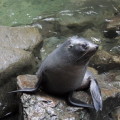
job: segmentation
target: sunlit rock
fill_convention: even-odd
[[[0,44],[1,42],[0,46],[3,47],[15,48],[19,48],[25,50],[33,52],[39,45],[40,47],[40,45],[42,41],[41,35],[38,30],[37,28],[31,27],[12,27],[0,26]]]
[[[26,51],[25,51],[21,49],[10,48],[0,47],[0,85],[1,85],[7,80],[2,80],[9,77],[12,75],[14,75],[21,71],[24,68],[26,68],[27,71],[27,67],[29,69],[31,65],[31,69],[32,71],[32,66],[34,66],[34,62],[35,62],[33,55],[30,52]]]

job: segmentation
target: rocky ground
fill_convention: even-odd
[[[34,73],[36,68],[36,62],[38,61],[36,57],[36,54],[40,54],[39,53],[40,48],[42,44],[42,40],[41,35],[38,29],[37,28],[29,27],[8,27],[0,26],[0,68],[0,101],[1,105],[0,109],[0,117],[2,120],[2,116],[6,116],[10,114],[15,112],[18,107],[18,98],[14,95],[7,94],[7,92],[12,90],[15,89],[16,89],[16,76],[20,74],[27,73]],[[38,49],[39,47],[39,50]],[[8,99],[9,98],[11,99]]]
[[[49,19],[54,16],[45,17],[40,20],[36,21],[30,25],[23,27],[9,27],[1,26],[0,29],[0,63],[0,110],[0,119],[3,119],[4,116],[6,116],[6,120],[16,120],[18,119],[23,120],[23,118],[26,120],[80,120],[120,120],[120,113],[120,60],[119,47],[115,48],[120,45],[119,28],[118,30],[119,24],[117,21],[118,24],[114,24],[114,21],[120,20],[118,19],[120,18],[115,16],[112,18],[113,22],[105,23],[107,24],[104,28],[98,29],[97,23],[93,16],[89,18],[86,14],[83,18],[83,15],[77,13],[81,11],[76,11],[72,13],[73,15],[71,19],[70,15],[68,18],[68,13],[72,11],[63,11],[57,15],[55,19]],[[54,49],[68,37],[72,35],[77,35],[85,37],[90,39],[91,41],[100,45],[99,49],[95,56],[91,59],[90,63],[91,71],[96,74],[96,77],[100,85],[102,91],[103,101],[103,111],[97,113],[93,110],[89,109],[85,109],[71,106],[67,104],[65,98],[58,97],[49,95],[40,90],[40,91],[34,94],[8,94],[9,91],[16,90],[18,84],[18,88],[34,87],[34,86],[37,81],[36,75],[32,75],[37,71],[38,65],[42,62],[39,60],[43,59]],[[74,96],[81,100],[92,103],[90,96],[84,91],[76,92],[75,91]],[[116,33],[110,36],[111,30]],[[44,40],[44,45],[42,48],[43,41],[41,35],[43,36]],[[102,20],[101,18],[100,21],[99,26],[101,26]],[[103,14],[104,18],[107,14]],[[100,32],[104,30],[108,32]],[[61,19],[57,20],[58,17],[59,19],[61,15]],[[97,15],[98,19],[101,17]],[[9,118],[11,114],[12,118]],[[76,0],[78,3],[80,1]],[[93,25],[93,20],[95,21]],[[42,30],[40,29],[42,25]],[[111,43],[109,45],[106,43]],[[15,84],[17,80],[17,85]],[[16,114],[16,110],[18,111]]]
[[[85,109],[77,107],[73,107],[68,104],[67,103],[65,98],[58,98],[54,96],[49,95],[40,90],[40,91],[35,94],[29,95],[31,94],[21,94],[23,95],[18,94],[21,96],[21,100],[23,104],[24,119],[27,120],[43,120],[41,119],[48,120],[48,119],[55,120],[111,120],[109,119],[115,120],[119,120],[119,113],[120,107],[119,109],[120,103],[120,79],[119,77],[120,71],[111,71],[108,73],[106,73],[107,75],[102,74],[100,75],[97,74],[96,76],[98,79],[99,84],[101,87],[102,94],[103,100],[103,110],[99,112],[94,111],[96,110],[89,109]],[[26,85],[29,89],[30,88],[34,87],[36,82],[37,82],[37,78],[35,75],[31,75],[25,74],[27,75],[22,75],[18,76],[18,85],[20,89],[26,88]],[[90,96],[84,91],[74,92],[74,97],[75,97],[88,103],[92,103]],[[95,75],[97,71],[92,68],[90,68],[93,73],[94,71]]]

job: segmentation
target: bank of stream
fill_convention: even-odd
[[[17,88],[16,81],[16,77],[21,74],[35,74],[42,60],[44,60],[46,56],[69,37],[74,36],[80,36],[86,38],[95,43],[99,45],[99,49],[95,56],[90,61],[89,67],[94,68],[97,73],[97,77],[99,82],[100,82],[103,93],[104,101],[104,106],[103,112],[97,114],[93,111],[81,111],[76,108],[66,111],[72,108],[63,108],[64,102],[62,101],[55,110],[59,113],[58,115],[52,113],[48,113],[48,116],[45,118],[45,112],[42,108],[41,115],[42,115],[41,119],[52,119],[77,120],[77,119],[84,120],[92,119],[103,120],[119,120],[120,102],[120,38],[120,1],[118,0],[79,0],[40,0],[0,0],[0,36],[1,34],[0,43],[0,51],[1,55],[0,60],[0,93],[1,91],[0,101],[1,111],[0,116],[2,120],[2,116],[9,116],[4,119],[9,120],[23,119],[23,114],[20,114],[22,110],[22,104],[27,106],[25,102],[18,105],[19,98],[14,94],[7,97],[7,92]],[[29,96],[25,95],[21,97],[25,100],[30,100]],[[64,115],[64,109],[65,111],[65,118],[60,116],[59,109],[61,108],[61,114]],[[67,113],[72,113],[70,112],[75,110],[76,114],[71,116]],[[20,107],[20,113],[15,111]],[[8,100],[6,98],[12,98]],[[14,105],[12,102],[14,99]],[[84,116],[85,113],[88,116]],[[79,110],[81,112],[78,114]],[[49,109],[52,110],[52,108]]]

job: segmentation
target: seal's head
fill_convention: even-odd
[[[81,62],[81,60],[83,64],[83,62],[87,62],[94,54],[97,50],[98,49],[98,45],[95,44],[85,39],[80,37],[80,38],[76,36],[72,37],[71,37],[66,41],[65,46],[66,50],[67,48],[67,54],[69,55],[68,58],[69,56],[71,60],[77,63]]]

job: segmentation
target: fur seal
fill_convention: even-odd
[[[38,70],[36,74],[39,79],[38,83],[37,83],[35,88],[28,88],[20,90],[12,91],[11,92],[11,93],[16,92],[36,92],[40,87],[41,85],[47,91],[49,91],[49,93],[56,94],[63,94],[68,93],[68,100],[72,105],[82,107],[95,108],[96,110],[97,111],[102,110],[102,100],[100,88],[96,80],[93,76],[90,71],[87,70],[88,65],[90,58],[94,55],[98,48],[98,45],[94,44],[87,40],[83,38],[76,36],[75,36],[68,38],[68,40],[67,40],[57,48],[50,54],[48,56],[42,63]],[[72,97],[72,93],[76,90],[80,90],[84,88],[88,88],[89,87],[93,102],[93,105],[87,104]]]

